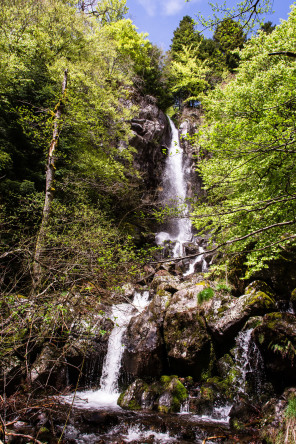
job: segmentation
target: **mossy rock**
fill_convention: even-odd
[[[158,404],[158,411],[166,413],[175,412],[179,412],[180,410],[181,404],[185,401],[188,396],[187,390],[178,378],[178,377],[174,375],[172,376],[162,376],[160,382],[162,386],[161,391],[162,392],[157,402]]]
[[[148,385],[143,381],[138,379],[132,383],[124,392],[120,394],[117,403],[121,408],[129,410],[140,410],[142,407],[142,396],[144,392],[148,389]]]
[[[245,289],[245,294],[257,293],[258,292],[263,292],[269,296],[273,298],[275,295],[274,291],[270,288],[268,284],[263,281],[257,280],[249,284]]]
[[[160,380],[155,382],[150,385],[139,379],[135,381],[128,387],[126,391],[121,394],[117,402],[119,406],[124,409],[131,410],[147,409],[156,410],[163,413],[175,413],[180,411],[181,404],[183,403],[188,396],[187,390],[176,375],[168,376],[163,375]]]
[[[214,303],[216,303],[216,298],[213,302],[212,308],[205,313],[205,317],[208,327],[219,342],[234,338],[245,324],[251,317],[260,316],[276,310],[276,305],[275,301],[271,295],[266,293],[261,290],[256,290],[255,285],[254,288],[250,288],[248,293],[238,298],[226,299],[226,303],[224,304],[222,299],[220,307],[215,309]],[[227,310],[224,310],[224,306],[226,306]]]

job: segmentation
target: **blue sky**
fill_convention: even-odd
[[[188,15],[194,18],[196,13],[200,12],[207,17],[211,11],[206,0],[192,0],[188,3],[183,0],[127,0],[127,5],[129,9],[128,17],[132,19],[134,23],[138,28],[138,32],[145,32],[149,33],[149,40],[168,51],[173,35],[173,31],[178,27],[179,23],[183,16]],[[273,9],[274,13],[266,16],[265,21],[271,20],[273,24],[279,24],[281,19],[286,20],[293,0],[273,0]],[[233,0],[227,0],[227,6],[232,6],[237,2]]]

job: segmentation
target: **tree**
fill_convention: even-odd
[[[40,262],[47,226],[49,222],[52,203],[54,196],[54,182],[56,165],[55,167],[55,158],[61,127],[62,112],[65,105],[66,91],[68,80],[68,71],[65,69],[62,87],[62,94],[58,104],[56,105],[53,126],[53,133],[51,142],[49,147],[47,160],[46,173],[45,195],[42,218],[40,227],[36,242],[33,266],[33,287],[36,288],[40,279],[42,269]]]
[[[174,32],[174,36],[172,40],[172,43],[170,47],[170,53],[173,60],[178,57],[179,52],[183,52],[183,47],[190,47],[194,49],[199,44],[203,37],[195,30],[195,23],[193,19],[189,16],[184,16],[180,22],[178,28]]]
[[[1,255],[11,262],[3,263],[3,274],[7,291],[29,291],[30,264],[34,255],[34,245],[38,236],[35,260],[35,276],[40,275],[40,264],[42,271],[42,280],[38,278],[40,289],[49,284],[59,287],[70,286],[70,276],[75,281],[80,270],[80,278],[92,275],[94,279],[97,273],[95,259],[87,273],[83,271],[87,261],[88,247],[79,257],[79,262],[70,236],[62,237],[63,231],[58,221],[61,207],[67,216],[67,231],[72,232],[78,224],[82,235],[92,214],[104,214],[107,231],[112,232],[112,218],[118,209],[119,203],[128,193],[128,174],[133,175],[132,162],[132,151],[128,143],[131,132],[129,122],[137,108],[130,103],[133,81],[144,66],[149,64],[149,42],[139,35],[129,19],[102,25],[94,16],[77,11],[75,2],[71,3],[61,0],[22,0],[18,3],[4,0],[0,20],[0,49],[1,53],[0,94],[1,181],[0,186],[2,196],[0,221],[2,230],[1,245]],[[125,242],[118,230],[105,245],[105,249],[98,250],[110,270],[124,261],[132,266],[134,254],[131,250],[131,241]],[[46,188],[50,204],[44,200],[45,190],[46,154],[49,146],[54,147],[54,154],[47,169],[51,177]],[[70,216],[67,209],[70,201],[78,208],[88,208],[81,212],[81,219],[86,218],[84,223],[77,224]],[[66,68],[68,73],[67,101],[61,101],[61,80]],[[18,251],[17,255],[6,255],[10,251]],[[76,272],[71,274],[69,270],[76,267]],[[115,244],[123,250],[120,255]],[[123,149],[117,149],[120,141]],[[42,223],[42,208],[45,212]]]
[[[179,106],[182,107],[185,103],[189,104],[198,101],[201,93],[205,90],[208,85],[206,77],[209,70],[206,64],[206,61],[200,61],[196,56],[196,51],[199,49],[185,46],[182,52],[180,50],[176,59],[171,62],[170,71],[171,91],[176,95]]]
[[[272,22],[270,21],[265,22],[262,26],[261,24],[260,30],[261,30],[267,34],[271,34],[274,30],[276,27],[276,25],[272,25]]]
[[[231,8],[227,7],[227,2],[225,1],[222,5],[217,3],[216,4],[212,3],[210,4],[212,11],[211,16],[207,19],[201,15],[198,15],[197,21],[206,29],[210,29],[214,31],[219,23],[224,20],[228,20],[228,19],[236,21],[242,26],[245,33],[253,32],[256,25],[262,25],[262,21],[261,19],[262,15],[271,11],[272,3],[270,0],[242,0]]]
[[[213,38],[217,45],[220,50],[224,56],[226,65],[231,72],[238,66],[239,62],[239,57],[237,53],[234,53],[234,50],[242,49],[243,46],[246,40],[246,35],[244,34],[242,26],[231,18],[222,20],[217,26]]]
[[[296,146],[295,133],[296,120],[295,73],[295,59],[279,55],[270,58],[269,53],[291,49],[295,46],[296,12],[294,8],[291,13],[288,21],[281,24],[269,35],[262,33],[251,39],[241,53],[241,64],[236,78],[204,97],[203,104],[206,111],[206,122],[200,134],[199,142],[204,150],[206,157],[199,165],[207,193],[207,202],[201,203],[194,210],[194,224],[197,229],[212,230],[216,243],[222,247],[225,254],[245,253],[246,257],[247,276],[260,269],[266,267],[269,260],[278,258],[295,245],[295,204],[296,200],[295,163]]]

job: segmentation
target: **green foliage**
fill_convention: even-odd
[[[239,66],[239,57],[237,52],[233,52],[236,50],[237,51],[242,48],[246,40],[246,36],[241,25],[232,19],[228,18],[223,20],[217,25],[213,38],[217,45],[219,49],[225,57],[225,63],[229,71],[232,71]]]
[[[246,276],[267,266],[266,262],[284,255],[295,243],[295,136],[296,106],[294,85],[296,73],[294,60],[283,57],[269,57],[269,52],[291,48],[295,43],[296,13],[294,8],[287,22],[284,22],[269,35],[262,33],[251,39],[240,54],[241,64],[237,77],[210,93],[202,102],[206,112],[206,122],[199,134],[199,143],[204,151],[204,158],[198,165],[207,193],[207,202],[200,202],[194,211],[194,225],[199,230],[212,230],[217,243],[224,246],[224,253],[246,250]]]
[[[184,102],[197,101],[201,93],[205,90],[208,85],[206,78],[209,71],[206,65],[206,62],[198,61],[196,55],[195,50],[191,47],[184,46],[182,49],[171,63],[170,72],[171,80],[172,84],[171,91],[179,97],[179,103]]]
[[[219,45],[215,40],[204,38],[202,34],[196,30],[196,25],[193,19],[186,15],[180,22],[179,26],[174,32],[171,48],[165,67],[168,85],[168,93],[172,94],[175,106],[183,107],[184,106],[197,106],[201,93],[208,88],[213,86],[221,80],[223,72],[226,68],[226,56],[222,53]]]
[[[264,23],[260,28],[260,30],[266,33],[267,34],[271,34],[274,30],[276,27],[276,25],[272,25],[272,22],[270,21],[268,21]]]
[[[219,291],[227,293],[231,293],[231,288],[228,284],[221,282],[220,282],[216,284],[216,290]]]
[[[207,301],[213,297],[214,295],[214,290],[211,288],[209,287],[202,290],[202,291],[198,293],[197,297],[198,301],[198,303],[201,303]]]
[[[289,399],[288,404],[285,410],[285,417],[289,419],[296,419],[296,397],[294,396]]]
[[[129,270],[133,277],[136,272],[135,261],[140,263],[141,249],[137,255],[132,238],[125,238],[122,232],[114,228],[114,217],[121,217],[131,201],[135,202],[136,194],[130,191],[128,177],[137,178],[137,172],[132,169],[133,149],[128,145],[131,134],[129,121],[137,110],[132,104],[132,93],[143,72],[151,72],[152,45],[143,34],[138,34],[132,22],[123,18],[126,11],[126,0],[108,0],[99,3],[96,11],[82,12],[82,4],[60,0],[27,0],[13,1],[3,0],[0,18],[0,188],[2,196],[0,218],[2,232],[0,254],[17,250],[17,254],[5,259],[2,270],[11,270],[2,273],[4,288],[14,291],[18,288],[28,293],[30,284],[30,256],[34,249],[34,240],[39,228],[43,208],[45,181],[45,163],[52,136],[56,108],[62,99],[62,113],[58,147],[56,151],[55,196],[43,253],[44,267],[44,285],[49,285],[51,278],[57,287],[65,289],[80,280],[101,281],[99,288],[112,286]],[[68,87],[64,99],[60,98],[64,68],[68,69]],[[151,73],[150,90],[159,81]]]
[[[170,51],[172,59],[175,60],[180,52],[182,52],[184,47],[192,47],[194,50],[196,46],[198,46],[202,39],[202,36],[195,29],[195,23],[193,19],[189,16],[184,16],[180,22],[178,28],[174,32],[174,37],[173,37]]]
[[[227,1],[220,3],[210,3],[212,12],[210,17],[206,18],[200,14],[197,15],[197,22],[204,28],[208,28],[214,31],[218,23],[222,22],[223,20],[234,19],[238,20],[241,25],[244,29],[246,33],[254,31],[256,25],[262,25],[262,16],[267,13],[271,13],[272,3],[270,0],[243,0],[238,2],[231,7],[227,7]]]

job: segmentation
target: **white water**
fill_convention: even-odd
[[[253,329],[254,328],[250,328],[246,330],[239,333],[236,339],[235,360],[236,366],[241,375],[241,376],[238,380],[237,391],[238,395],[240,393],[247,394],[248,379],[252,379],[255,385],[252,389],[259,393],[261,389],[263,375],[264,371],[263,366],[263,361],[258,348],[254,342],[251,337]]]
[[[205,259],[203,253],[206,251],[201,247],[199,247],[199,253],[202,253],[199,255],[190,263],[188,271],[185,274],[184,272],[184,276],[187,276],[193,274],[195,271],[195,266],[197,263],[201,263],[202,267],[202,272],[206,272],[208,270],[207,263]]]
[[[104,360],[102,374],[100,381],[100,389],[95,391],[91,390],[82,392],[77,392],[75,396],[75,406],[87,408],[104,408],[108,407],[117,408],[117,400],[120,394],[118,386],[118,380],[124,346],[122,343],[122,338],[132,317],[133,316],[142,312],[148,304],[149,292],[146,291],[141,294],[136,292],[132,303],[125,303],[112,306],[112,311],[111,318],[114,323],[114,327],[109,337],[107,354]],[[63,398],[68,402],[72,402],[74,395],[70,395]]]
[[[131,426],[133,427],[129,427],[127,435],[123,435],[124,441],[125,442],[132,442],[140,440],[147,440],[152,438],[153,436],[153,442],[156,443],[170,443],[178,441],[167,433],[162,433],[151,430],[145,430],[147,431],[141,430],[141,426]]]
[[[167,232],[163,231],[158,233],[155,238],[157,245],[163,245],[166,241],[170,241],[174,243],[172,255],[175,258],[181,257],[185,255],[184,246],[185,242],[191,242],[193,237],[191,221],[189,217],[189,210],[186,202],[187,190],[187,186],[185,178],[184,153],[179,141],[179,134],[177,129],[171,119],[169,118],[172,136],[165,168],[164,173],[162,202],[164,206],[175,211],[175,215],[170,219]],[[202,265],[202,272],[207,271],[207,265],[203,254],[200,254],[190,262],[188,271],[183,276],[187,276],[194,273],[196,264],[200,262]],[[188,129],[184,126],[181,136],[185,137]],[[199,254],[204,252],[203,247],[199,247]]]
[[[182,414],[190,414],[190,406],[189,397],[181,404],[180,411],[179,413]]]
[[[196,420],[204,422],[215,423],[228,424],[230,419],[229,414],[232,407],[232,405],[228,404],[223,406],[218,407],[214,407],[212,412],[211,415],[194,415],[192,416],[192,420]]]
[[[175,258],[183,255],[183,244],[191,240],[192,237],[191,222],[188,216],[188,208],[186,201],[187,188],[184,175],[183,166],[183,150],[179,142],[179,133],[173,122],[169,119],[171,129],[172,137],[171,143],[169,149],[164,172],[164,192],[162,200],[164,205],[174,210],[178,213],[170,221],[169,228],[169,232],[161,232],[156,235],[156,244],[161,245],[164,241],[169,240],[175,243],[173,253],[173,257]]]

